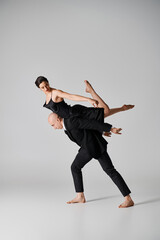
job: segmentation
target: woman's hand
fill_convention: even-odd
[[[98,101],[93,99],[90,99],[87,101],[95,107],[98,107]]]
[[[123,134],[119,132],[123,129],[119,128],[114,128],[116,127],[112,128],[111,129],[110,131],[115,134]]]

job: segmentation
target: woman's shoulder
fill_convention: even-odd
[[[58,93],[64,92],[60,89],[58,89],[52,88],[51,93],[52,91],[52,94],[58,95]]]
[[[64,100],[63,97],[60,97],[60,93],[64,92],[63,91],[59,89],[52,88],[51,92],[52,96],[52,100],[55,102],[60,102]]]

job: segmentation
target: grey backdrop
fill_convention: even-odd
[[[109,140],[108,151],[115,165],[133,189],[136,189],[137,182],[145,182],[156,181],[159,177],[159,97],[160,31],[159,27],[160,17],[160,1],[70,1],[38,1],[33,0],[0,1],[1,52],[0,56],[1,60],[0,64],[1,68],[0,103],[1,112],[0,123],[0,143],[1,147],[0,170],[0,182],[2,187],[13,185],[50,185],[54,187],[63,186],[73,188],[70,166],[79,148],[68,139],[62,130],[54,131],[47,122],[47,118],[50,111],[42,107],[45,100],[44,94],[33,84],[38,75],[45,75],[50,81],[51,86],[72,93],[89,96],[85,91],[84,79],[88,79],[103,99],[112,107],[122,106],[124,103],[135,104],[135,109],[109,117],[105,121],[123,129],[122,136],[113,136]],[[106,185],[106,177],[95,159],[85,167],[84,172],[85,183],[92,187],[100,183]],[[80,103],[89,106],[87,102],[73,102],[66,100],[70,104]]]

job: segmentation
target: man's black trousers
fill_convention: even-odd
[[[73,178],[75,189],[76,192],[84,192],[83,183],[82,171],[81,170],[92,158],[92,157],[86,149],[82,148],[81,147],[73,162],[71,166],[71,170]],[[117,186],[124,197],[131,193],[131,192],[121,175],[116,170],[113,165],[111,160],[107,152],[106,151],[98,158],[97,158],[102,168],[109,176]]]

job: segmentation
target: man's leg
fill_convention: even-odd
[[[73,200],[66,202],[69,203],[82,203],[86,202],[84,195],[83,178],[81,169],[92,159],[92,157],[88,152],[88,151],[83,148],[80,148],[80,149],[73,162],[71,166],[71,170],[76,193],[77,193],[77,195]]]
[[[100,164],[103,169],[109,176],[112,180],[117,186],[121,192],[125,199],[124,203],[119,206],[120,207],[129,207],[134,205],[134,203],[129,194],[131,193],[131,192],[124,180],[120,174],[114,167],[110,158],[107,152],[104,152],[98,160]]]
[[[86,92],[90,93],[91,94],[93,99],[97,100],[99,102],[98,104],[98,108],[104,108],[104,118],[119,112],[128,110],[133,108],[135,106],[133,105],[123,105],[123,106],[118,108],[114,108],[110,109],[109,107],[103,100],[96,92],[93,88],[91,84],[86,80],[85,79],[86,88]]]

